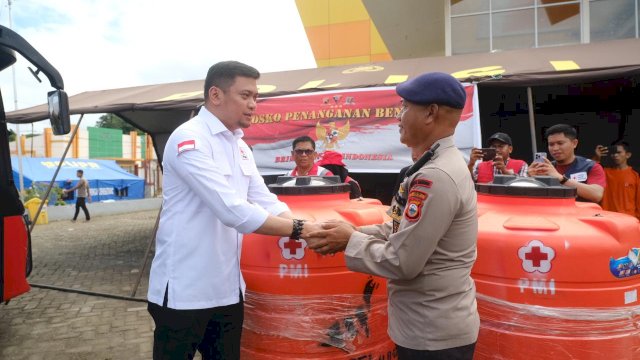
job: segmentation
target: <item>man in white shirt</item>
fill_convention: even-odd
[[[198,350],[204,359],[238,359],[243,319],[243,295],[246,286],[239,268],[243,234],[254,232],[269,235],[299,237],[320,226],[292,218],[287,206],[269,192],[256,167],[251,150],[242,139],[243,129],[250,126],[252,116],[256,108],[258,71],[252,67],[235,61],[215,63],[208,71],[204,86],[205,104],[197,116],[178,127],[169,137],[163,155],[163,206],[156,239],[156,251],[151,268],[148,295],[148,309],[155,322],[153,359],[181,359],[192,358]]]

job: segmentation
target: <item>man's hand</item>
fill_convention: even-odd
[[[496,155],[496,156],[493,160],[494,165],[502,174],[507,175],[513,175],[516,173],[512,170],[507,168],[504,160],[502,156],[500,155]]]
[[[317,232],[323,230],[322,224],[317,222],[307,221],[305,221],[300,237],[306,240],[307,240],[309,234],[313,232]]]
[[[506,169],[506,165],[502,156],[500,155],[495,155],[497,156],[493,159],[493,163],[496,168],[502,173],[504,174]]]
[[[345,249],[353,232],[356,231],[352,224],[341,222],[328,222],[323,224],[323,230],[317,231],[309,234],[305,239],[310,249],[311,249],[323,255],[336,253]]]
[[[600,145],[597,145],[595,149],[594,154],[593,160],[597,162],[600,162],[602,157],[603,157],[608,155],[608,147]]]
[[[477,160],[482,159],[483,155],[483,153],[481,149],[476,148],[472,148],[471,152],[470,153],[470,159],[468,164],[469,166],[473,166],[475,164]]]
[[[528,171],[529,176],[533,177],[534,176],[542,176],[544,175],[554,177],[559,180],[562,180],[563,176],[559,173],[553,165],[550,160],[544,158],[544,162],[534,162],[529,166]]]

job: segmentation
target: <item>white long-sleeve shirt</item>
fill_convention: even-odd
[[[252,233],[265,222],[268,214],[276,215],[289,210],[286,204],[280,202],[274,194],[270,193],[258,171],[251,151],[242,138],[242,130],[229,131],[213,114],[203,107],[197,116],[177,128],[168,139],[164,152],[163,167],[163,205],[156,240],[156,250],[151,269],[148,296],[149,301],[161,306],[168,286],[168,307],[175,309],[199,309],[230,305],[238,302],[241,290],[244,294],[245,284],[240,269],[240,258],[243,233]]]

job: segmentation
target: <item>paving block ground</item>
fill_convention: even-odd
[[[94,360],[107,359],[150,359],[152,354],[152,336],[153,322],[146,309],[146,303],[101,297],[34,287],[29,293],[0,306],[0,359]],[[34,266],[29,282],[37,284],[104,293],[129,297],[137,279],[143,259],[155,222],[157,210],[94,217],[88,222],[57,221],[35,226],[32,236]],[[149,266],[146,267],[136,297],[144,299],[147,291]]]

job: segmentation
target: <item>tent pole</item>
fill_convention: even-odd
[[[30,225],[29,232],[31,232],[35,226],[38,218],[45,203],[45,202],[49,195],[57,176],[60,169],[70,148],[79,128],[81,122],[85,114],[81,114],[80,118],[75,126],[68,143],[63,153],[59,163],[51,180],[46,191],[45,195],[41,198],[41,202],[35,215]]]
[[[144,255],[143,261],[140,267],[136,283],[134,284],[130,298],[134,298],[136,294],[144,272],[147,266],[149,255],[151,251],[152,247],[155,242],[156,237],[158,229],[160,217],[162,210],[162,206],[161,204],[152,233],[151,237],[149,239],[148,245]]]
[[[529,86],[527,89],[528,108],[529,118],[529,124],[531,136],[532,148],[533,156],[537,151],[536,131],[535,128],[535,120],[534,107],[531,87]]]

